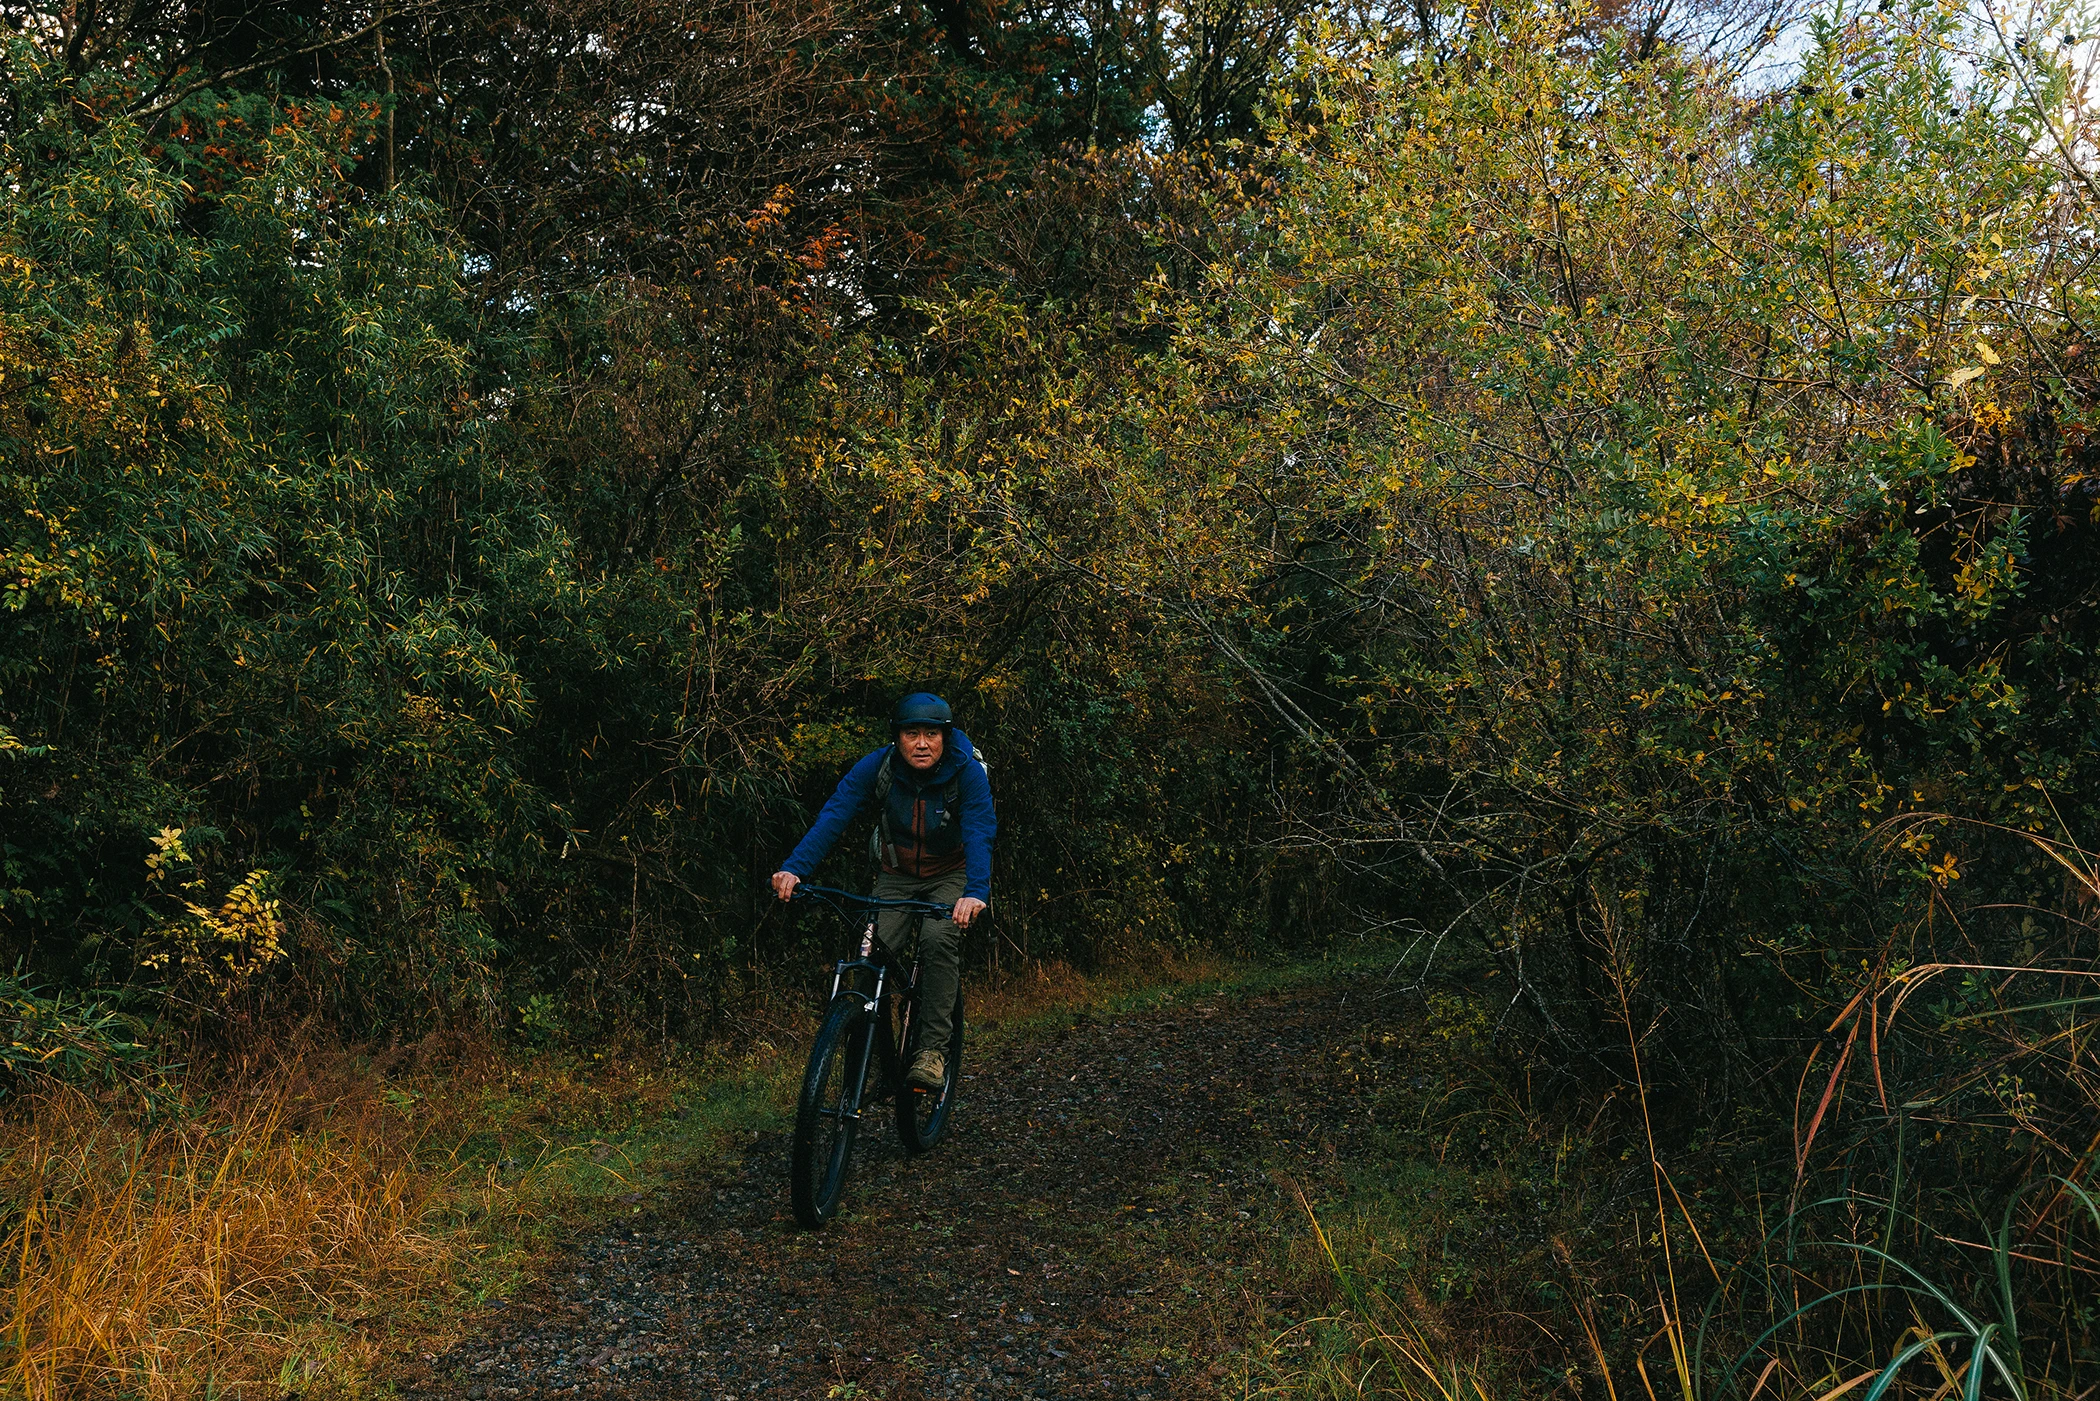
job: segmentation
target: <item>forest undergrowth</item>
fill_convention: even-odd
[[[403,1045],[354,1048],[309,1032],[201,1076],[144,1068],[92,1090],[30,1075],[0,1130],[0,1191],[17,1207],[0,1228],[8,1272],[0,1393],[45,1401],[82,1395],[167,1396],[385,1395],[404,1363],[446,1346],[476,1302],[506,1294],[582,1232],[604,1232],[787,1121],[814,1011],[785,1001],[750,1023],[735,1050],[697,1051],[643,1045],[526,1049],[446,1034]],[[1040,1021],[1318,975],[1317,971],[1240,968],[1212,959],[1170,959],[1099,976],[1043,963],[973,982],[973,1023],[982,1038],[1027,1038]]]
[[[2094,972],[2041,950],[2017,965],[1914,962],[1905,957],[1927,934],[1899,928],[1861,990],[1798,1063],[1773,1067],[1790,1095],[1683,1136],[1654,1129],[1675,1117],[1636,1073],[1623,1104],[1561,1083],[1553,1062],[1492,1033],[1499,998],[1459,983],[1429,995],[1418,1035],[1373,1037],[1343,1052],[1343,1072],[1368,1084],[1387,1129],[1376,1152],[1324,1195],[1299,1193],[1306,1233],[1290,1246],[1291,1268],[1307,1294],[1306,1317],[1272,1348],[1259,1395],[1467,1401],[1520,1396],[1972,1397],[2079,1398],[2097,1365],[2088,1279],[2100,1237],[2100,1188],[2090,1173],[2100,1134],[2100,1070],[2083,1010],[2100,1006]],[[2100,862],[2073,846],[2011,833],[2074,910],[2100,910]],[[2071,1024],[2038,1034],[2022,1019],[2067,1010]],[[1638,1064],[1642,1029],[1629,1023],[1627,1051]],[[1925,920],[1960,918],[1935,900]]]

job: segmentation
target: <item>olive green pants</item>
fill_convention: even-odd
[[[920,985],[915,1016],[917,1023],[916,1042],[918,1049],[946,1052],[960,977],[961,930],[950,920],[926,920],[919,930]],[[918,878],[884,871],[877,875],[872,894],[879,899],[911,899],[951,905],[963,896],[967,875],[961,868],[941,876]],[[904,958],[912,927],[920,916],[908,910],[886,910],[878,916],[878,933],[886,949],[900,960]],[[908,966],[900,975],[908,977]]]

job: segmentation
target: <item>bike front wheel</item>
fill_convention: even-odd
[[[790,1163],[791,1196],[796,1217],[806,1228],[820,1228],[837,1214],[848,1174],[866,1080],[873,1059],[869,1042],[874,1030],[863,998],[844,992],[832,1002],[813,1045],[797,1109]]]
[[[921,1155],[934,1147],[944,1133],[960,1081],[964,1044],[964,1007],[962,994],[959,988],[954,1003],[951,1030],[945,1052],[945,1075],[939,1090],[929,1090],[909,1083],[908,1077],[897,1087],[897,1119],[900,1136],[908,1153]],[[911,1057],[908,1051],[903,1059],[908,1066]]]

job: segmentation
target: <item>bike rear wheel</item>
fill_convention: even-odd
[[[843,993],[834,999],[814,1041],[799,1101],[791,1149],[791,1194],[796,1217],[806,1228],[820,1228],[836,1215],[847,1178],[867,1073],[875,1069],[868,1044],[874,1029],[863,998]]]
[[[963,997],[959,988],[954,1002],[952,1026],[945,1052],[945,1071],[943,1083],[937,1092],[910,1084],[907,1076],[897,1087],[897,1120],[900,1137],[907,1152],[915,1155],[925,1153],[935,1146],[944,1133],[960,1082],[965,1036]],[[909,1048],[901,1060],[908,1066],[912,1057]]]

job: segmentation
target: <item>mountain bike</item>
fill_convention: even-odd
[[[837,1214],[865,1104],[893,1095],[897,1128],[906,1151],[914,1156],[930,1150],[943,1134],[959,1080],[964,1040],[963,1002],[958,987],[942,1085],[934,1090],[909,1084],[904,1073],[915,1053],[914,1014],[920,973],[917,934],[925,919],[950,917],[952,906],[923,901],[878,899],[832,888],[801,884],[792,898],[817,900],[838,914],[849,930],[859,923],[858,956],[840,959],[835,966],[828,1007],[811,1052],[797,1108],[790,1163],[791,1194],[796,1217],[806,1228],[821,1228]],[[877,937],[877,913],[887,909],[905,909],[918,915],[911,928],[912,961],[907,971]]]

